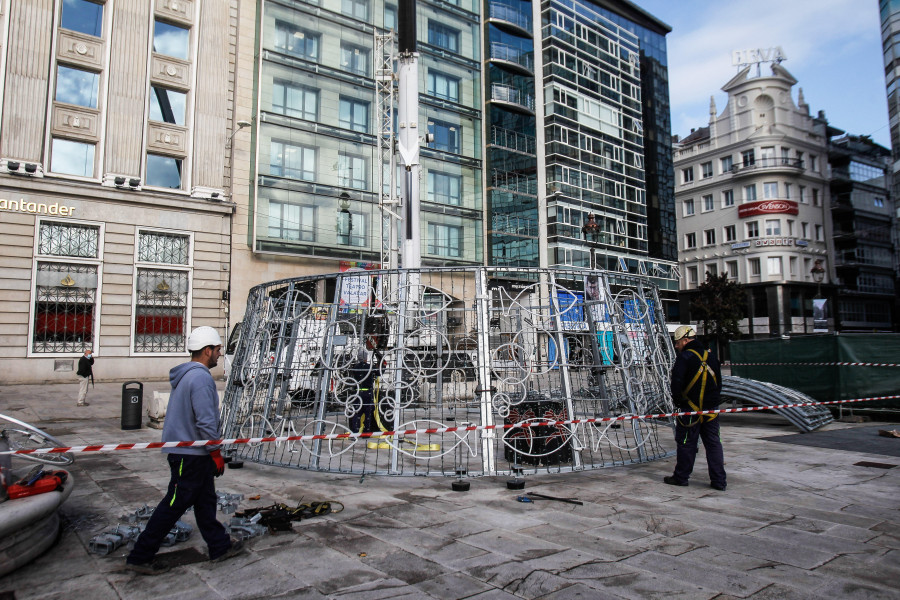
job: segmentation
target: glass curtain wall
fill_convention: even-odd
[[[260,36],[261,69],[258,78],[259,127],[256,132],[258,185],[253,212],[256,251],[345,259],[378,261],[381,253],[381,215],[377,185],[379,120],[374,76],[376,33],[396,28],[396,4],[379,0],[322,0],[318,2],[264,0]],[[423,261],[439,264],[481,263],[481,132],[478,18],[477,7],[422,1],[418,3],[420,119],[435,136],[435,143],[422,148],[422,213]],[[427,231],[434,229],[457,232],[436,245],[426,243]]]

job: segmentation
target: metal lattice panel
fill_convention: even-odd
[[[189,237],[185,235],[140,231],[139,238],[138,261],[145,262],[187,265],[190,251]]]
[[[78,352],[93,346],[93,322],[96,294],[98,269],[96,265],[38,262],[37,269],[35,296],[34,327],[32,341],[32,351],[38,353]]]
[[[223,409],[225,437],[263,437],[387,430],[400,431],[472,425],[499,428],[465,432],[423,433],[394,438],[302,441],[235,446],[243,459],[297,468],[339,472],[408,475],[492,475],[516,472],[559,472],[647,461],[667,456],[668,422],[649,419],[505,429],[504,425],[669,412],[668,374],[674,355],[655,286],[644,277],[599,271],[467,268],[355,272],[279,281],[252,289],[241,336],[232,362]],[[311,297],[312,290],[335,289],[335,298]]]
[[[137,268],[137,289],[135,313],[135,352],[183,352],[185,348],[185,334],[187,304],[189,295],[189,275],[187,271]]]
[[[97,258],[99,246],[99,227],[67,223],[41,222],[39,231],[38,254],[49,256],[63,256],[83,258]]]

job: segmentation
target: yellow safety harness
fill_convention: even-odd
[[[701,363],[700,367],[690,382],[682,392],[682,399],[686,401],[691,410],[699,412],[703,410],[703,404],[708,378],[712,378],[713,384],[718,385],[714,371],[707,363],[709,350],[705,350],[702,357],[700,353],[693,349],[688,349],[688,351],[694,354],[700,359]],[[700,393],[696,404],[688,397],[688,393],[700,380]],[[710,421],[716,418],[719,414],[708,414],[706,415],[700,415],[696,422],[692,420],[687,426],[692,426],[699,422],[706,421]]]

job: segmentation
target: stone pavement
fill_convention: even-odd
[[[183,565],[162,576],[148,577],[122,571],[124,548],[107,558],[87,553],[87,541],[145,503],[155,506],[166,487],[168,472],[158,451],[127,451],[102,455],[81,455],[70,468],[77,486],[63,508],[67,523],[57,545],[30,565],[0,579],[0,600],[46,599],[283,598],[399,599],[444,598],[512,599],[699,598],[899,598],[900,589],[900,470],[855,466],[858,461],[900,464],[891,456],[778,443],[764,438],[795,433],[793,426],[775,416],[752,413],[724,416],[722,427],[729,480],[726,493],[709,489],[702,452],[690,487],[669,487],[660,480],[672,470],[674,460],[587,472],[527,478],[527,490],[583,500],[583,506],[546,501],[518,503],[502,477],[473,479],[469,493],[452,492],[448,479],[364,477],[295,471],[246,463],[242,470],[228,470],[217,482],[219,490],[261,496],[259,501],[244,500],[242,507],[327,500],[343,504],[343,511],[295,523],[293,532],[251,539],[249,552],[216,565],[202,559],[206,548],[196,530],[188,542],[163,551],[176,552]],[[157,441],[158,430],[120,431],[120,384],[101,383],[89,394],[90,407],[75,408],[73,385],[0,386],[0,411],[34,424],[70,444]],[[154,389],[167,390],[167,382],[145,383],[144,404]],[[828,431],[858,426],[835,422]]]

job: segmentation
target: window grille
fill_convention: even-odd
[[[185,337],[187,302],[189,294],[189,271],[137,268],[134,351],[139,352],[185,352]]]
[[[145,262],[187,265],[190,248],[188,235],[172,234],[157,232],[148,232],[142,231],[139,235],[139,242],[138,261]]]
[[[83,258],[97,258],[99,254],[99,227],[95,226],[65,223],[41,222],[39,230],[38,254],[52,256],[63,256]]]
[[[34,327],[32,341],[32,352],[39,353],[79,352],[93,346],[93,323],[98,273],[97,265],[39,262],[37,266],[35,293]]]

